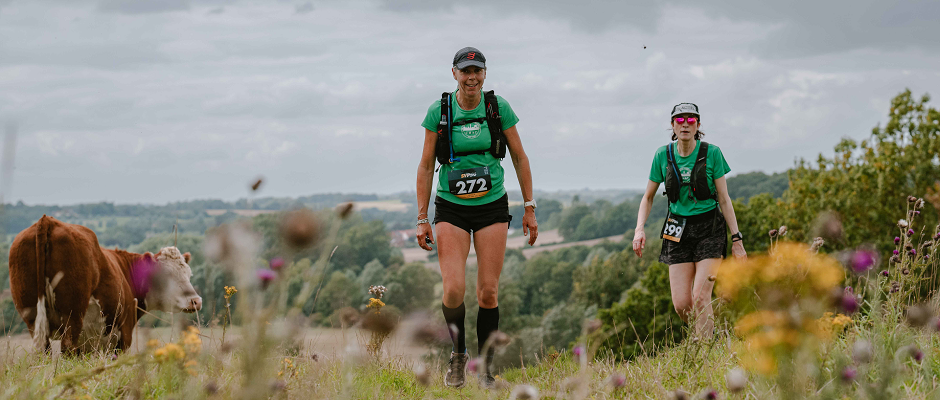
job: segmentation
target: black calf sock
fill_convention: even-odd
[[[499,320],[499,311],[498,307],[488,309],[480,307],[479,310],[477,322],[478,350],[478,354],[483,355],[483,348],[491,334],[497,330],[498,330]],[[494,351],[491,347],[486,355],[487,366],[491,365],[493,359]]]
[[[458,353],[462,353],[466,352],[465,337],[465,304],[461,304],[455,308],[449,308],[442,303],[442,309],[445,321],[448,327],[448,331],[454,344],[454,352]],[[456,333],[454,330],[451,326],[456,326]]]

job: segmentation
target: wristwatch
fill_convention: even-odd
[[[732,242],[741,241],[743,241],[743,236],[741,232],[740,231],[736,233],[731,235],[731,238]]]
[[[530,205],[533,209],[533,210],[537,208],[537,204],[535,200],[533,199],[534,200],[524,202],[524,207],[529,207]]]

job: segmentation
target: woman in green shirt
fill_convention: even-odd
[[[422,124],[425,129],[424,147],[417,174],[417,200],[419,211],[416,236],[420,246],[429,252],[436,243],[443,282],[442,310],[454,343],[445,380],[446,386],[459,387],[465,385],[465,370],[469,356],[466,352],[464,326],[465,269],[472,238],[476,250],[478,270],[476,293],[479,307],[477,322],[478,349],[481,353],[486,340],[498,327],[499,315],[497,298],[499,278],[503,264],[509,220],[508,199],[503,183],[502,153],[496,150],[502,139],[508,148],[524,199],[523,233],[529,236],[529,244],[533,246],[538,235],[530,167],[515,125],[519,120],[507,101],[490,93],[484,94],[482,88],[486,75],[485,57],[476,48],[468,47],[458,51],[453,60],[452,74],[457,83],[457,90],[432,103]],[[434,222],[437,232],[436,241],[427,213],[432,187],[436,158],[443,159],[436,189]],[[490,101],[497,103],[501,135],[498,128],[490,129],[489,122],[495,120]],[[487,368],[480,374],[484,385],[492,385],[494,380],[487,361]],[[450,141],[447,155],[439,155],[438,140]],[[488,362],[492,360],[492,352],[486,355]]]
[[[726,229],[730,226],[733,255],[738,258],[747,258],[724,176],[731,170],[719,148],[701,141],[701,118],[697,105],[690,103],[681,103],[673,108],[671,119],[673,143],[659,148],[654,157],[647,189],[641,200],[633,245],[636,255],[641,256],[647,240],[643,228],[648,217],[653,199],[661,183],[666,183],[666,191],[669,197],[669,212],[662,231],[663,243],[659,261],[669,265],[671,295],[675,309],[684,321],[694,320],[696,335],[710,337],[713,327],[711,296],[716,274],[725,253],[727,244]]]

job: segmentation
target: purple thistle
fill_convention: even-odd
[[[285,265],[285,261],[283,258],[279,257],[274,257],[276,258],[271,259],[269,263],[269,268],[274,271],[278,271]]]
[[[939,318],[935,320],[934,326],[937,331],[940,332],[940,318]]]
[[[922,361],[924,357],[924,353],[919,349],[915,347],[915,348],[912,349],[911,353],[911,357],[918,363]]]
[[[266,288],[269,283],[274,280],[277,276],[275,272],[269,269],[259,269],[257,272],[257,277],[261,283],[262,288]]]
[[[938,232],[934,237],[935,240],[940,240],[940,232]]]
[[[718,394],[716,390],[714,389],[709,389],[705,395],[704,397],[709,400],[714,400],[718,399]]]
[[[478,358],[473,358],[468,362],[467,366],[468,370],[472,373],[476,373],[478,371],[480,364],[480,359]]]
[[[888,277],[889,275],[889,274],[888,270],[882,270],[880,274],[885,277]]]
[[[847,367],[842,371],[841,376],[842,381],[847,383],[850,382],[854,381],[857,375],[857,371],[853,368],[851,367]]]
[[[573,352],[573,354],[580,357],[584,352],[584,351],[583,347],[579,345],[579,346],[574,347]]]
[[[855,313],[859,307],[858,301],[854,295],[847,291],[843,296],[842,300],[841,305],[844,311],[849,314]]]
[[[911,255],[913,256],[917,254],[916,249],[911,249],[910,252]]]
[[[914,211],[915,215],[919,215],[922,213],[918,210],[916,210]]]
[[[894,251],[893,249],[893,254],[895,255],[899,255],[899,251],[900,250],[896,249]]]
[[[907,236],[911,236],[915,233],[913,229],[909,229],[907,233]]]
[[[900,290],[900,286],[899,282],[895,281],[892,281],[890,291],[890,293],[895,293],[899,291]]]
[[[894,240],[895,244],[898,245],[900,243],[901,239],[900,237],[895,237]]]
[[[853,254],[851,262],[852,264],[852,268],[855,273],[862,273],[867,271],[873,267],[876,262],[876,258],[877,254],[871,250],[858,250]]]
[[[150,257],[145,256],[132,265],[130,273],[132,286],[135,294],[139,296],[145,296],[149,291],[152,278],[159,267],[154,259]]]

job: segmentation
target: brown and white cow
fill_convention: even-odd
[[[176,247],[165,247],[155,255],[149,252],[141,254],[101,247],[94,232],[83,226],[65,223],[44,215],[34,224],[17,235],[10,249],[9,273],[12,296],[17,310],[28,328],[39,351],[49,350],[49,340],[61,338],[63,351],[69,353],[115,348],[123,350],[130,346],[137,321],[145,310],[192,313],[202,308],[202,300],[191,284],[190,253],[181,254]]]

